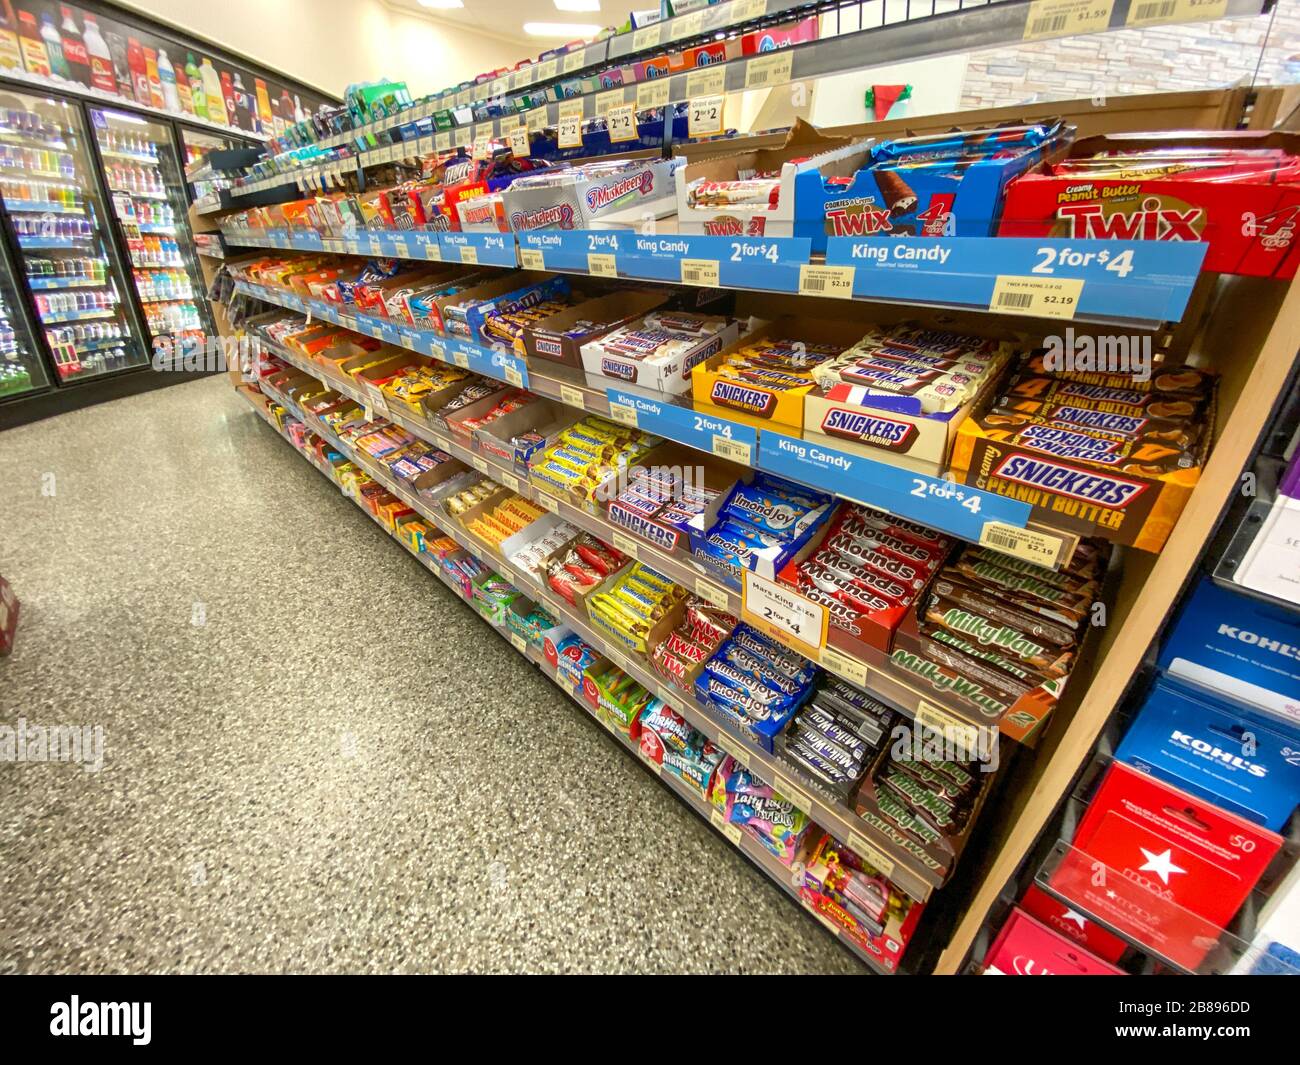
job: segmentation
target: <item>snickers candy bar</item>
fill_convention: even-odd
[[[1052,371],[1047,368],[1044,354],[1034,354],[1027,359],[1018,372],[1022,380],[1038,379],[1055,380],[1060,379],[1131,392],[1204,396],[1213,388],[1214,375],[1186,365],[1172,365],[1155,368],[1147,381],[1135,381],[1132,374],[1102,371]]]
[[[1201,437],[1201,425],[1184,418],[1154,418],[1116,411],[1097,410],[1087,406],[1064,403],[1041,403],[1024,400],[998,404],[985,416],[984,421],[1011,429],[1019,429],[1032,424],[1048,425],[1091,433],[1111,439],[1163,443],[1185,448],[1194,446]]]
[[[1200,463],[1197,454],[1185,448],[1154,440],[1121,440],[1031,420],[1017,426],[1017,419],[991,412],[980,417],[979,422],[990,439],[1058,458],[1151,477],[1195,467]]]
[[[1008,386],[1000,402],[1001,406],[1024,401],[1033,401],[1046,405],[1068,405],[1132,416],[1185,421],[1196,416],[1206,404],[1209,393],[1168,392],[1141,388],[1130,379],[1116,385],[1084,382],[1063,375],[1050,377],[1021,377]]]

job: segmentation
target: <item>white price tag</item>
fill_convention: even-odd
[[[525,114],[526,126],[530,132],[539,132],[545,129],[548,125],[547,108],[544,106],[531,109]]]
[[[1038,40],[1102,31],[1108,26],[1113,10],[1114,0],[1034,0],[1029,6],[1023,38],[1027,41]]]
[[[626,404],[610,403],[610,418],[616,422],[632,427],[638,427],[637,412],[635,407]]]
[[[1061,537],[1031,529],[1027,529],[996,521],[987,521],[981,529],[979,540],[980,545],[1014,556],[1043,567],[1054,568],[1062,555],[1065,543]]]
[[[674,19],[669,25],[669,40],[677,41],[699,36],[702,32],[705,11],[697,11]]]
[[[518,652],[526,654],[528,650],[528,646],[527,642],[520,634],[512,632],[510,635],[510,642]]]
[[[662,43],[664,35],[664,25],[661,21],[633,32],[632,39],[632,51],[635,53],[658,47]]]
[[[1077,309],[1084,284],[1082,279],[1055,278],[1007,275],[997,275],[988,310],[1008,314],[1065,319],[1072,319]]]
[[[437,152],[448,152],[452,149],[451,134],[448,130],[448,132],[439,132],[434,135],[434,147]]]
[[[524,269],[542,271],[546,269],[543,250],[531,248],[521,248],[519,253],[521,265]]]
[[[713,260],[682,258],[680,262],[680,279],[683,284],[705,287],[720,287],[720,270],[719,261]]]
[[[469,365],[469,360],[467,354],[462,351],[456,350],[452,354],[452,360],[455,365],[463,369],[468,369]]]
[[[723,133],[724,98],[720,93],[715,95],[693,98],[688,102],[688,125],[690,137],[714,136]]]
[[[554,79],[556,75],[558,63],[555,59],[545,61],[541,62],[536,65],[536,75],[534,79],[534,83],[548,81]]]
[[[508,488],[516,493],[520,492],[520,482],[518,478],[512,474],[502,471],[499,475],[502,483]]]
[[[735,846],[739,846],[742,838],[742,831],[739,826],[729,823],[723,813],[715,807],[710,811],[710,822],[716,828]]]
[[[531,153],[529,130],[524,124],[507,130],[506,137],[509,143],[512,155],[516,157],[529,157]]]
[[[594,108],[596,116],[604,116],[612,109],[623,105],[625,101],[625,89],[620,88],[597,94]]]
[[[711,605],[719,609],[729,610],[729,598],[726,591],[711,581],[704,578],[697,578],[694,586],[697,595]]]
[[[848,299],[852,299],[855,268],[851,266],[831,266],[804,264],[800,268],[798,292],[802,295],[812,295]]]
[[[823,648],[821,658],[821,664],[827,669],[862,687],[866,686],[868,682],[868,669],[866,664],[841,652],[830,646]]]
[[[744,466],[751,466],[753,459],[750,442],[737,440],[715,433],[712,438],[712,453],[717,456],[737,463]]]
[[[478,262],[478,249],[473,245],[465,244],[459,246],[459,252],[460,262],[465,264],[476,265]]]
[[[579,48],[564,55],[562,63],[562,72],[567,74],[582,69],[585,64],[585,48]]]
[[[553,513],[560,513],[560,505],[559,501],[547,493],[538,491],[537,502],[545,509]]]
[[[504,377],[507,383],[517,388],[522,388],[524,384],[524,380],[520,369],[514,365],[507,365],[504,369]]]
[[[570,406],[576,407],[582,409],[585,405],[585,397],[583,391],[576,387],[565,384],[561,384],[559,389],[562,402]]]
[[[753,572],[746,572],[745,577],[742,614],[750,621],[769,634],[816,658],[825,644],[828,616],[826,608],[807,600],[794,589],[766,579]]]
[[[612,544],[617,549],[635,560],[639,560],[639,551],[640,547],[639,542],[620,532],[615,531],[612,535]]]

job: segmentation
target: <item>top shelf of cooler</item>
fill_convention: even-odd
[[[721,93],[763,88],[875,66],[1020,42],[1162,24],[1256,15],[1267,9],[1271,0],[1103,0],[1083,11],[1075,0],[868,0],[857,4],[792,2],[788,0],[733,0],[637,29],[520,68],[496,79],[428,97],[397,113],[315,142],[318,148],[366,147],[382,133],[450,110],[455,126],[492,123],[494,134],[544,110],[548,123],[559,122],[561,105],[569,115],[577,102],[584,118],[596,117],[617,103],[633,103],[644,109]],[[794,19],[808,13],[834,19],[831,36],[621,86],[598,86],[556,99],[561,83],[592,76],[608,66],[631,66],[636,61],[710,41],[722,33],[778,16]],[[474,114],[475,109],[494,101],[510,113]],[[548,96],[545,105],[516,107],[523,97]]]

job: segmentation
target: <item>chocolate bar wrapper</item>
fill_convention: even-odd
[[[1036,353],[1029,356],[1017,371],[1020,381],[1040,379],[1049,381],[1062,380],[1094,386],[1099,388],[1159,395],[1181,394],[1204,398],[1213,387],[1214,374],[1185,365],[1173,365],[1156,367],[1148,381],[1135,381],[1132,374],[1102,371],[1054,371],[1047,368],[1045,355]],[[1042,386],[1035,384],[1028,389],[1031,393]]]
[[[994,563],[964,554],[955,563],[956,571],[972,582],[999,589],[999,594],[1031,598],[1054,617],[1076,630],[1089,611],[1096,595],[1096,585],[1085,585],[1085,591],[1077,592],[1052,581],[1043,580],[1037,575],[1018,573],[1003,568]]]
[[[1018,628],[1001,619],[988,617],[967,603],[932,595],[927,604],[924,617],[928,621],[957,633],[984,647],[992,648],[1014,659],[1018,659],[1033,669],[1052,677],[1064,677],[1073,664],[1074,650],[1037,639],[1023,628]],[[990,705],[999,715],[1008,708],[1007,700],[1001,699]],[[892,657],[896,660],[900,649],[896,648]]]
[[[1023,404],[1064,405],[1139,418],[1182,420],[1195,418],[1207,406],[1212,389],[1208,389],[1203,393],[1165,392],[1135,387],[1130,379],[1127,387],[1098,384],[1074,380],[1067,375],[1016,378],[1005,390],[998,403],[1024,410]]]
[[[950,569],[940,574],[932,586],[932,595],[955,601],[992,619],[1022,630],[1036,640],[1053,644],[1063,648],[1072,648],[1077,640],[1077,634],[1074,629],[1052,618],[1032,600],[1017,600],[1012,602],[998,594],[996,590],[971,581]]]
[[[1148,477],[1158,477],[1164,474],[1199,466],[1198,452],[1156,440],[1129,441],[1106,437],[1031,419],[1027,423],[991,412],[979,417],[978,424],[985,429],[988,439],[1056,458]]]

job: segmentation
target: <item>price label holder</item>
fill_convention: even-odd
[[[760,439],[758,468],[814,487],[969,540],[978,541],[986,523],[992,521],[1023,528],[1028,524],[1032,510],[1028,503],[900,468],[820,443],[765,430]]]
[[[538,63],[535,68],[536,72],[534,83],[538,83],[552,80],[556,77],[558,65],[556,58]]]
[[[455,365],[463,369],[469,369],[470,364],[470,360],[466,352],[457,349],[452,351],[452,360]]]
[[[706,287],[720,287],[720,263],[716,260],[689,258],[682,258],[680,262],[680,281],[684,284]]]
[[[980,545],[1024,560],[1043,567],[1055,569],[1072,545],[1062,536],[1036,529],[1018,527],[990,520],[982,528],[978,541]]]
[[[499,475],[502,483],[508,488],[516,493],[520,492],[521,485],[519,479],[513,474],[502,471]]]
[[[525,117],[525,121],[527,128],[530,132],[539,132],[545,129],[548,124],[548,110],[546,106],[542,106],[527,111]]]
[[[616,278],[618,275],[615,255],[606,253],[588,253],[587,259],[588,265],[588,272],[593,276],[611,278]]]
[[[767,0],[734,0],[728,13],[730,21],[734,23],[740,23],[760,18],[766,14],[767,6]]]
[[[547,268],[543,251],[535,248],[521,247],[519,254],[521,266],[527,270],[545,271]]]
[[[528,646],[527,642],[520,634],[512,632],[510,635],[510,641],[517,651],[524,654],[528,653]]]
[[[799,267],[798,292],[802,295],[812,295],[848,299],[852,299],[855,268],[851,267],[804,264]]]
[[[795,783],[786,775],[779,773],[773,773],[772,787],[784,798],[806,814],[810,814],[813,806],[812,799],[802,786]]]
[[[793,52],[788,48],[769,55],[749,60],[745,68],[745,88],[750,89],[766,88],[789,82],[792,74]]]
[[[1029,6],[1024,33],[1022,39],[1026,41],[1041,40],[1103,31],[1109,25],[1115,0],[1034,0]]]
[[[646,110],[668,106],[671,99],[671,83],[669,78],[665,77],[638,83],[636,89],[636,110]]]
[[[586,404],[585,393],[579,388],[565,384],[561,384],[559,389],[561,401],[568,406],[584,409]]]
[[[692,97],[688,104],[688,122],[689,136],[693,138],[720,135],[724,128],[723,122],[725,98],[720,94],[698,97]]]
[[[598,273],[615,265],[615,272],[602,274],[597,276],[620,276],[625,272],[615,264],[615,258],[622,255],[631,238],[631,234],[602,230],[533,230],[516,233],[520,249],[533,249],[542,253],[549,270]]]
[[[436,152],[449,152],[452,148],[452,140],[450,132],[439,132],[434,135],[434,147]]]
[[[946,709],[919,698],[915,710],[915,721],[918,726],[942,737],[946,746],[951,744],[968,757],[978,757],[989,752],[991,743],[996,742],[997,730],[988,731],[958,717]]]
[[[594,113],[599,117],[603,116],[607,117],[609,112],[613,109],[625,104],[625,90],[621,87],[595,95]]]
[[[661,21],[634,31],[632,37],[632,52],[637,53],[658,47],[663,43],[665,26]]]
[[[828,621],[828,613],[825,607],[807,600],[794,589],[764,578],[753,572],[745,572],[742,606],[742,618],[763,631],[816,660],[825,644]]]
[[[728,822],[723,812],[714,807],[710,813],[710,823],[717,829],[735,846],[739,846],[743,835],[741,828]]]
[[[515,388],[527,388],[527,378],[526,371],[515,363],[509,363],[504,366],[504,380]]]
[[[868,680],[868,668],[865,663],[841,652],[833,647],[827,646],[822,651],[820,662],[827,669],[861,687],[866,687]]]
[[[610,405],[610,415],[612,420],[621,424],[636,428],[638,427],[638,413],[634,406],[620,403],[616,404],[611,400]]]
[[[686,82],[686,95],[689,100],[723,94],[726,87],[726,70],[724,65],[718,65],[688,72]]]
[[[881,874],[887,878],[893,874],[897,863],[872,843],[868,841],[859,834],[851,831],[846,842],[851,849],[877,869]]]
[[[566,74],[574,72],[583,68],[585,64],[585,48],[579,48],[565,54],[562,60],[562,72]]]
[[[452,143],[454,147],[468,147],[472,141],[472,130],[467,126],[452,129]]]
[[[620,104],[608,109],[605,113],[607,129],[611,143],[623,143],[636,140],[638,136],[636,117],[636,109],[634,104]]]
[[[653,397],[609,387],[606,391],[612,417],[619,421],[618,411],[626,411],[624,424],[635,425],[644,430],[746,466],[752,465],[758,453],[758,432],[753,427],[674,404],[661,397]]]
[[[640,542],[620,532],[615,531],[612,535],[612,543],[615,548],[635,560],[640,560]]]
[[[1083,280],[1063,278],[1048,278],[1029,276],[997,275],[988,310],[1006,314],[1071,319],[1075,316],[1084,285]]]
[[[404,236],[394,236],[388,239],[388,244],[391,249],[391,254],[396,257],[407,259],[411,258],[409,247]]]
[[[695,580],[694,588],[697,595],[706,602],[719,609],[729,610],[729,597],[726,590],[706,578],[700,577]]]
[[[459,258],[461,263],[471,265],[477,265],[479,261],[478,250],[474,245],[468,243],[459,245]]]
[[[488,474],[490,467],[486,460],[480,456],[476,455],[472,457],[472,465],[481,473]]]
[[[430,261],[441,261],[443,258],[441,242],[437,233],[428,232],[412,231],[408,236],[409,243],[413,246],[416,258],[420,258]]]
[[[1201,242],[985,237],[830,237],[827,242],[826,265],[854,267],[854,297],[909,302],[936,303],[1012,313],[1032,313],[1050,316],[1123,318],[1144,322],[1181,320],[1199,273],[1207,245]],[[996,307],[999,278],[1080,282],[1079,289],[1053,290],[1050,304],[1032,292],[1003,284],[1003,299]],[[1075,291],[1074,304],[1061,301]]]
[[[545,492],[539,491],[537,494],[537,502],[545,509],[552,513],[556,514],[560,514],[560,504],[558,500]]]
[[[674,42],[702,35],[703,28],[704,11],[696,11],[673,19],[669,24],[669,40]]]
[[[1128,27],[1194,21],[1209,21],[1221,18],[1227,13],[1227,0],[1131,0],[1126,23]]]

